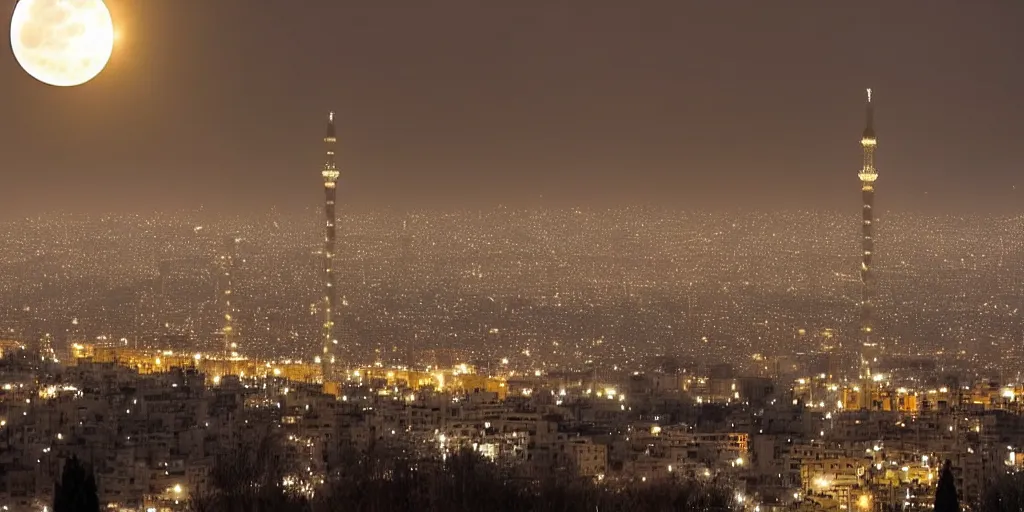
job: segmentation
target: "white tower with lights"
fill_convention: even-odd
[[[872,89],[867,89],[866,114],[866,125],[862,135],[861,143],[863,156],[862,167],[858,175],[861,184],[862,200],[862,258],[860,271],[862,283],[861,311],[860,328],[861,342],[859,375],[861,380],[860,405],[862,409],[871,408],[872,369],[877,361],[879,347],[874,331],[874,301],[876,293],[876,281],[873,269],[874,243],[874,206],[875,184],[878,176],[874,160],[877,141],[873,125]]]

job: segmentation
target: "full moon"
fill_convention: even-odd
[[[11,27],[11,46],[16,59],[26,72],[39,81],[53,86],[68,87],[84,84],[98,75],[106,65],[112,53],[114,34],[112,18],[103,0],[20,0],[14,11]]]

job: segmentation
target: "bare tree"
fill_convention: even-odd
[[[274,433],[266,433],[253,443],[249,443],[220,457],[209,474],[210,489],[193,495],[190,500],[190,507],[193,512],[267,512],[283,510],[298,512],[308,509],[307,500],[285,488],[283,479],[294,469],[286,457],[282,438]]]

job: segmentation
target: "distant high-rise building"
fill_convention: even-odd
[[[48,333],[41,336],[38,342],[38,348],[39,354],[43,361],[54,362],[58,362],[53,345],[52,336]]]
[[[861,342],[859,375],[862,381],[861,385],[860,404],[861,408],[869,408],[872,404],[870,389],[872,381],[872,369],[878,357],[878,344],[874,331],[874,300],[876,293],[876,280],[873,270],[874,234],[874,184],[878,177],[874,162],[874,158],[877,142],[873,124],[872,90],[867,88],[866,117],[866,124],[861,141],[863,156],[863,164],[858,176],[860,180],[863,204],[862,209],[862,251],[861,272],[862,288],[860,329]]]
[[[338,342],[334,335],[334,310],[336,306],[336,295],[333,259],[335,253],[336,231],[335,227],[336,217],[335,209],[336,193],[336,183],[340,174],[337,169],[334,150],[336,142],[334,119],[334,112],[330,112],[324,140],[326,148],[326,159],[321,173],[324,180],[325,199],[324,210],[326,221],[326,226],[323,253],[324,286],[322,340],[322,353],[319,357],[323,371],[323,377],[326,381],[331,376],[331,370],[335,361],[335,346]]]

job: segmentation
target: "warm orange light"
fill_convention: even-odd
[[[865,494],[858,497],[857,506],[862,509],[869,509],[871,506],[871,497]]]

